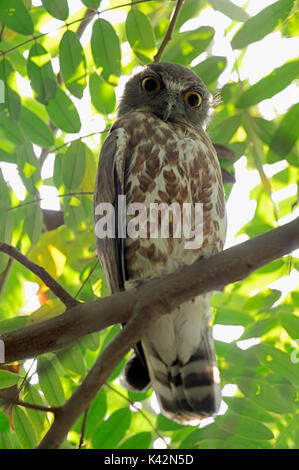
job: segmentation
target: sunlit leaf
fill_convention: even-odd
[[[114,87],[108,83],[101,77],[94,73],[90,75],[89,82],[89,86],[91,98],[93,104],[98,111],[103,114],[106,115],[113,112],[115,107],[116,101]]]
[[[82,0],[82,3],[88,7],[88,8],[93,9],[97,9],[99,7],[101,0]]]

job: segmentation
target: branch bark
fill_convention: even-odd
[[[169,41],[171,40],[174,29],[180,12],[184,2],[184,0],[178,0],[174,9],[168,29],[165,35],[157,53],[154,57],[154,62],[159,62],[161,59],[165,49]]]
[[[128,322],[141,298],[145,307],[150,306],[151,312],[157,311],[161,306],[165,305],[164,313],[171,311],[184,302],[206,292],[222,289],[227,284],[243,279],[260,267],[286,254],[299,247],[299,217],[294,221],[224,251],[206,260],[200,260],[190,266],[185,267],[181,272],[172,274],[162,279],[155,279],[148,282],[139,288],[117,294],[91,302],[78,304],[66,309],[65,313],[49,320],[18,330],[4,334],[1,338],[5,346],[5,363],[35,357],[40,354],[57,350],[66,347],[81,337],[100,330],[113,324]],[[136,330],[139,339],[142,335],[140,325]]]

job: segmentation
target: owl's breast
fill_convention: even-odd
[[[191,264],[200,256],[208,256],[221,250],[223,246],[225,234],[225,201],[220,168],[216,154],[208,137],[203,130],[163,121],[154,115],[135,112],[117,121],[118,127],[124,127],[129,136],[129,151],[126,157],[125,174],[125,189],[127,208],[127,227],[128,235],[125,245],[126,264],[129,278],[149,278],[181,269],[185,264]],[[198,238],[198,243],[192,243],[186,248],[193,236]]]

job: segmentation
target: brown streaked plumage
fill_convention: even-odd
[[[160,228],[167,216],[167,212],[161,212],[156,220],[158,227],[147,222],[147,238],[97,238],[97,249],[112,293],[129,288],[148,279],[174,272],[202,257],[208,257],[222,250],[225,238],[226,224],[225,201],[221,171],[215,150],[203,127],[213,106],[213,99],[200,78],[187,68],[176,64],[162,63],[147,65],[128,81],[118,109],[117,119],[102,147],[94,198],[95,207],[102,202],[110,202],[117,208],[117,195],[125,195],[127,204],[142,203],[149,209],[152,203],[174,204],[182,210],[185,203],[203,203],[203,238],[201,246],[186,250],[187,234],[182,234],[178,239],[173,236],[174,225],[183,218],[170,211],[169,216],[170,238],[150,238],[149,227]],[[136,346],[136,355],[129,361],[125,371],[126,380],[129,387],[140,390],[148,387],[150,380],[157,395],[161,408],[168,417],[183,422],[215,414],[219,408],[221,397],[213,340],[209,324],[210,320],[209,295],[203,295],[181,305],[175,312],[170,312],[153,324],[140,344]],[[150,89],[144,89],[144,80],[151,76]],[[126,217],[127,224],[134,221],[135,213]],[[191,102],[186,98],[191,90]],[[155,90],[156,80],[160,86]],[[116,222],[116,235],[119,228]],[[95,222],[100,218],[96,214]]]

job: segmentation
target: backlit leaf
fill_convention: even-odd
[[[232,40],[231,44],[233,48],[240,49],[252,43],[261,39],[268,34],[272,32],[277,25],[283,22],[288,15],[293,5],[293,0],[278,0],[261,11],[256,15],[247,20],[241,28],[236,34]]]
[[[91,98],[93,104],[98,111],[103,114],[106,115],[113,112],[115,108],[116,101],[114,87],[108,83],[101,77],[94,73],[90,75],[89,82],[89,86]]]
[[[24,106],[22,106],[21,110],[20,123],[24,130],[25,134],[29,140],[38,145],[45,147],[49,147],[54,144],[54,140],[53,135],[49,128],[44,121],[39,118],[40,117]]]

